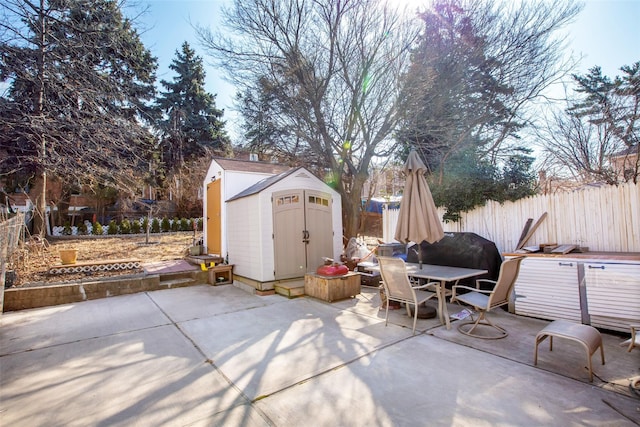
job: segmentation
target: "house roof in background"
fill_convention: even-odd
[[[640,150],[640,145],[634,145],[612,155],[610,156],[613,157],[618,157],[632,155],[637,155]]]
[[[264,162],[240,160],[224,158],[213,158],[220,166],[220,167],[226,171],[236,171],[271,174],[279,174],[291,169],[289,166],[279,164]]]

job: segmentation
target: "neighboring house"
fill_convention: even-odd
[[[273,289],[273,284],[277,281],[304,277],[305,273],[315,271],[323,262],[323,257],[338,259],[342,251],[342,235],[341,200],[339,194],[304,168],[291,168],[267,163],[242,161],[227,159],[213,159],[202,186],[206,187],[204,205],[204,241],[208,253],[226,258],[234,265],[234,273],[251,280],[259,291]]]
[[[639,145],[628,148],[612,155],[609,159],[611,166],[624,181],[632,181],[637,180],[638,176],[640,173],[640,164],[638,159],[639,149]]]

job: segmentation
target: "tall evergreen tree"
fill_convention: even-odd
[[[637,147],[640,143],[640,61],[629,66],[625,65],[619,69],[624,73],[611,81],[607,76],[602,74],[600,67],[596,66],[590,69],[586,76],[576,75],[572,76],[577,84],[576,92],[582,95],[581,101],[574,104],[568,111],[578,117],[587,117],[592,123],[597,125],[605,123],[611,127],[612,132],[626,148]]]
[[[180,51],[176,51],[176,57],[169,67],[177,74],[171,82],[162,80],[161,84],[166,90],[159,95],[157,103],[163,114],[158,124],[162,132],[161,148],[165,165],[169,172],[182,166],[186,162],[203,155],[209,150],[224,152],[230,144],[222,119],[224,111],[217,108],[215,102],[215,95],[206,92],[204,87],[206,74],[204,70],[203,61],[185,41]]]
[[[36,213],[34,225],[36,233],[43,233],[47,174],[75,184],[105,183],[132,188],[141,174],[137,172],[152,138],[141,122],[149,118],[145,102],[153,99],[156,61],[144,47],[130,21],[123,17],[118,2],[111,0],[37,0],[4,0],[0,4],[5,38],[0,41],[0,79],[9,83],[8,95],[0,104],[0,147],[8,154],[0,159],[0,173],[21,173],[28,177],[35,196]]]
[[[580,6],[569,1],[555,3],[524,1],[518,4],[488,0],[436,0],[430,9],[419,15],[424,26],[419,43],[412,52],[411,64],[404,78],[401,100],[403,115],[396,137],[404,145],[417,147],[434,174],[432,178],[434,193],[442,196],[439,202],[448,208],[448,216],[455,219],[460,211],[469,209],[489,198],[498,199],[529,195],[532,190],[530,168],[532,160],[517,134],[532,119],[530,106],[552,82],[568,70],[568,66],[560,61],[562,40],[552,34],[571,20],[580,11]],[[515,192],[504,189],[518,187]]]

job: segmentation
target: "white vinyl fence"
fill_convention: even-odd
[[[583,247],[588,247],[590,251],[623,252],[640,252],[640,184],[626,183],[618,186],[604,186],[546,195],[541,195],[502,204],[490,200],[486,205],[461,215],[461,220],[456,223],[443,223],[444,232],[473,232],[494,242],[500,252],[509,252],[515,249],[527,219],[532,218],[534,223],[546,212],[547,216],[526,243],[526,247],[544,243],[573,244]],[[398,216],[398,209],[384,209],[383,214],[383,241],[392,243]],[[441,219],[445,210],[439,209]]]

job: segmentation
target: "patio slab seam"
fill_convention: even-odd
[[[0,353],[0,359],[4,357],[12,356],[24,353],[57,348],[58,347],[85,342],[93,340],[97,340],[108,337],[115,337],[126,334],[162,328],[170,325],[170,322],[164,324],[160,324],[138,328],[129,329],[124,331],[120,331],[89,337],[83,337],[78,339],[62,342],[52,344],[40,347],[35,347],[4,353]]]

